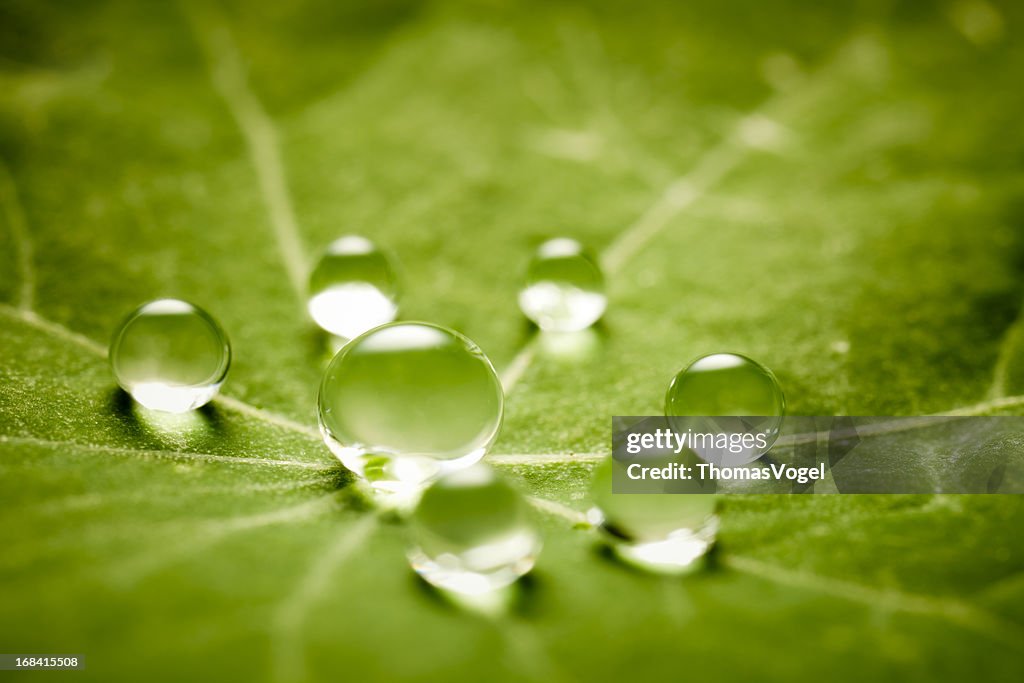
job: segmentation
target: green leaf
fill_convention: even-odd
[[[94,680],[664,680],[666,676],[737,680],[1019,680],[1024,672],[1023,507],[1015,496],[734,496],[726,498],[714,568],[673,581],[634,572],[607,559],[585,527],[590,467],[608,448],[610,416],[657,414],[670,376],[698,354],[726,350],[749,354],[776,371],[793,414],[1022,413],[1020,325],[1024,138],[1020,7],[972,0],[946,10],[930,6],[662,3],[428,5],[408,0],[354,6],[311,0],[289,4],[12,3],[0,10],[0,544],[0,640],[6,653],[82,653]],[[402,317],[435,321],[466,332],[505,371],[507,419],[491,459],[525,488],[538,507],[546,548],[510,614],[493,619],[449,605],[415,579],[405,560],[403,527],[366,511],[316,433],[315,389],[331,349],[304,314],[302,282],[317,248],[347,231],[367,234],[397,253],[406,280]],[[221,399],[183,421],[155,420],[117,392],[104,356],[112,328],[137,303],[160,295],[191,299],[216,315],[231,336],[236,357]],[[610,310],[597,332],[568,342],[534,335],[516,309],[516,290],[532,246],[558,233],[578,237],[600,253],[609,279]]]

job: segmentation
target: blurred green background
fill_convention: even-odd
[[[1024,674],[1024,507],[1015,496],[736,496],[725,500],[716,566],[686,580],[644,576],[605,559],[588,533],[573,528],[595,458],[607,452],[611,415],[657,414],[671,375],[701,353],[734,350],[774,369],[794,414],[1024,413],[1024,235],[1023,6],[982,0],[833,3],[688,1],[575,4],[558,2],[55,3],[30,0],[0,6],[0,651],[85,654],[88,671],[32,676],[100,680],[665,680],[1020,680]],[[417,582],[404,561],[404,528],[365,513],[315,432],[315,390],[330,350],[305,316],[302,287],[310,259],[326,242],[350,231],[367,235],[397,254],[404,275],[403,317],[454,326],[481,345],[509,383],[506,422],[491,459],[536,497],[547,547],[512,611],[491,619],[450,606]],[[212,409],[175,421],[139,414],[115,387],[103,353],[116,322],[141,301],[159,296],[186,297],[214,313],[232,337],[236,364]],[[606,265],[611,305],[599,330],[574,342],[535,336],[516,309],[516,291],[533,247],[563,233],[590,244]]]

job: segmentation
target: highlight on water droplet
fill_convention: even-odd
[[[324,251],[310,275],[307,310],[318,326],[330,333],[346,339],[351,339],[375,327],[393,321],[397,317],[399,291],[397,274],[391,257],[370,240],[362,236],[348,235],[335,240]]]
[[[523,496],[488,465],[479,463],[469,468],[446,474],[425,490],[410,520],[411,546],[408,555],[411,566],[424,580],[441,589],[461,594],[477,595],[490,593],[508,586],[531,570],[541,549],[541,539],[533,522],[531,512]]]
[[[358,337],[342,348],[329,364],[321,382],[318,400],[319,419],[325,443],[347,468],[370,483],[375,490],[405,498],[414,497],[424,485],[441,474],[470,466],[481,459],[498,435],[503,415],[504,394],[497,375],[485,354],[470,339],[448,328],[424,322],[398,322],[380,326]]]
[[[230,367],[231,353],[229,341],[221,326],[207,313],[193,304],[177,299],[161,299],[146,303],[131,313],[116,330],[109,351],[109,358],[116,381],[136,402],[149,409],[178,413],[202,407],[216,396]]]
[[[716,353],[699,357],[674,377],[666,393],[665,414],[673,430],[679,433],[693,432],[728,435],[729,446],[717,445],[710,440],[693,449],[703,460],[721,466],[735,466],[752,462],[767,453],[778,438],[785,413],[785,398],[776,377],[768,368],[745,356],[733,353]],[[735,448],[736,440],[745,440],[742,448]]]
[[[716,513],[719,495],[712,493],[699,493],[700,484],[693,482],[673,482],[674,490],[668,490],[666,482],[657,481],[645,482],[650,486],[660,488],[644,493],[613,493],[613,478],[626,476],[627,463],[609,457],[600,463],[595,470],[591,488],[591,497],[596,506],[588,516],[596,525],[604,542],[619,559],[632,566],[651,572],[665,574],[686,574],[701,567],[717,536],[718,520]],[[672,453],[668,453],[664,464],[679,459]],[[657,466],[655,462],[648,460],[643,464]]]
[[[519,306],[524,314],[544,331],[568,332],[586,329],[600,319],[607,306],[604,284],[604,277],[595,259],[575,240],[563,237],[549,240],[539,247],[528,268],[524,285],[519,294]]]

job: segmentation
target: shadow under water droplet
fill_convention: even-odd
[[[535,573],[527,574],[511,585],[485,593],[466,594],[445,590],[432,585],[417,574],[413,573],[412,577],[418,590],[437,604],[493,620],[509,616],[529,617],[537,614],[540,601],[538,597],[539,587],[542,583]]]
[[[208,440],[222,434],[224,430],[224,421],[222,413],[212,404],[208,404],[196,410],[183,413],[169,413],[147,409],[132,399],[130,395],[121,388],[114,388],[109,394],[107,404],[109,411],[115,418],[127,436],[137,439],[141,438],[165,447],[180,449],[185,446],[196,447]]]
[[[541,330],[534,322],[524,317],[521,322],[515,344],[515,348],[520,348],[531,342],[536,335],[540,334]]]

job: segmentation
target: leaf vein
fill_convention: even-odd
[[[341,533],[330,547],[318,557],[296,587],[277,607],[272,624],[273,672],[276,680],[282,681],[305,680],[305,669],[302,654],[301,641],[303,625],[311,608],[321,596],[327,592],[332,574],[352,556],[366,541],[376,526],[377,518],[369,515],[359,520],[354,526]]]
[[[722,560],[724,565],[737,571],[782,585],[814,591],[872,607],[936,618],[975,632],[1016,649],[1024,646],[1024,628],[997,615],[960,601],[905,592],[897,589],[879,589],[848,581],[824,576],[810,572],[779,567],[750,557],[727,555]]]
[[[996,364],[993,371],[993,377],[989,392],[989,396],[994,399],[998,399],[1006,395],[1009,371],[1017,351],[1024,339],[1024,314],[1021,314],[1008,329],[1000,345]]]
[[[233,464],[242,464],[272,467],[282,467],[324,471],[336,471],[341,465],[282,459],[220,455],[205,453],[180,451],[161,449],[143,449],[64,441],[49,440],[34,437],[0,436],[0,444],[23,445],[33,445],[51,448],[65,448],[72,447],[89,452],[103,453],[112,455],[170,459],[203,462]]]
[[[16,260],[19,278],[18,309],[31,312],[34,306],[36,280],[33,243],[28,230],[26,216],[20,200],[16,183],[6,163],[0,160],[0,202],[3,206],[5,219],[12,232],[16,251]]]
[[[305,297],[305,280],[308,270],[305,255],[279,149],[279,138],[274,122],[250,87],[242,57],[232,38],[227,24],[206,11],[199,17],[197,6],[191,5],[188,12],[191,25],[201,42],[206,59],[211,83],[224,102],[243,135],[287,276],[296,295],[303,302]]]

